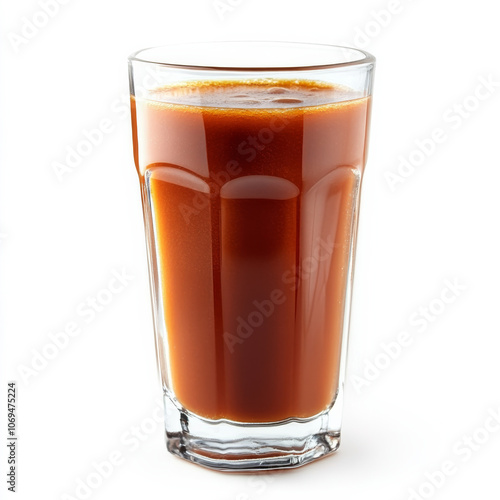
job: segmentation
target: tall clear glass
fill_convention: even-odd
[[[264,42],[220,42],[175,45],[141,50],[129,58],[134,154],[141,189],[149,263],[157,359],[164,395],[167,448],[172,454],[205,466],[223,470],[254,470],[297,467],[336,451],[340,443],[342,402],[360,189],[366,157],[374,63],[373,56],[355,49],[324,45]]]

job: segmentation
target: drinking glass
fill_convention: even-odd
[[[336,451],[340,443],[343,391],[361,182],[366,158],[375,58],[360,50],[329,45],[265,42],[214,42],[173,45],[142,50],[129,57],[134,159],[140,182],[148,255],[157,362],[163,390],[167,449],[175,455],[213,469],[240,471],[298,467]]]

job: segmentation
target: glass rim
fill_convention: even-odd
[[[131,54],[128,58],[130,64],[135,62],[179,69],[190,70],[245,72],[275,72],[298,71],[312,71],[352,67],[357,67],[370,64],[375,64],[375,57],[366,51],[352,47],[329,44],[305,42],[262,41],[231,40],[225,41],[190,42],[168,44],[141,49]],[[276,46],[280,45],[292,48],[312,49],[316,48],[324,50],[342,50],[345,56],[348,50],[361,56],[361,57],[334,62],[329,62],[320,64],[288,65],[281,66],[273,65],[258,66],[254,65],[244,65],[240,66],[211,64],[194,64],[175,62],[170,62],[151,57],[146,57],[147,52],[199,46],[206,50],[209,46],[219,45],[236,46],[239,44],[251,46]]]

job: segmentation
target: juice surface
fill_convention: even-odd
[[[361,175],[364,164],[370,101],[345,88],[312,81],[261,80],[233,82],[200,82],[158,89],[132,101],[135,159],[143,189],[146,218],[153,220],[159,282],[158,290],[164,313],[165,338],[159,340],[159,356],[163,378],[184,408],[206,418],[251,422],[272,422],[294,417],[311,417],[330,406],[338,389],[340,357],[350,254]],[[169,371],[164,357],[170,357]]]

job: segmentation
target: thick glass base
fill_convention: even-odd
[[[252,471],[293,468],[301,466],[326,456],[336,451],[340,444],[340,434],[342,395],[340,391],[332,407],[317,415],[306,419],[291,419],[270,423],[244,423],[227,420],[211,421],[200,417],[181,407],[177,401],[168,395],[164,395],[166,438],[167,449],[176,456],[209,468],[224,471]]]

